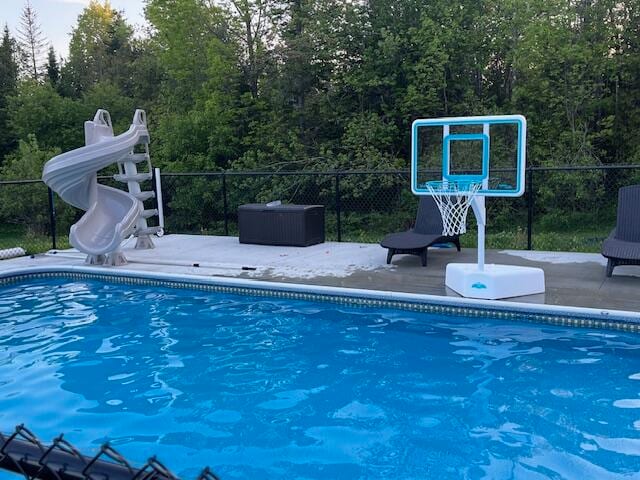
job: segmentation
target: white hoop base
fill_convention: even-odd
[[[462,296],[468,298],[487,299],[492,300],[529,295],[544,293],[545,288],[544,271],[539,268],[508,265],[499,265],[489,264],[485,265],[483,270],[479,269],[477,264],[461,263],[449,263],[446,268],[446,286]]]

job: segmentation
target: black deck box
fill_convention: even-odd
[[[321,205],[300,205],[286,204],[271,206],[264,204],[248,204],[238,207],[239,243],[290,246],[308,246],[325,242],[325,207]]]

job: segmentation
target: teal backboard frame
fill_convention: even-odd
[[[521,115],[493,115],[489,116],[453,117],[415,120],[412,125],[411,166],[411,188],[413,193],[417,195],[431,195],[425,184],[419,184],[418,179],[420,166],[419,157],[419,128],[424,127],[443,127],[442,148],[442,176],[436,180],[446,181],[475,182],[484,184],[476,195],[491,197],[519,197],[524,193],[525,187],[526,155],[526,139],[527,123],[525,117]],[[491,152],[491,125],[508,125],[510,124],[517,128],[517,139],[515,165],[515,185],[490,186]],[[482,141],[481,169],[478,174],[451,174],[451,142]],[[450,133],[451,127],[464,127],[466,126],[482,126],[484,133]]]

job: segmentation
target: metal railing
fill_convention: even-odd
[[[325,205],[327,239],[337,241],[377,242],[387,233],[409,228],[414,218],[417,202],[410,190],[410,170],[365,171],[241,171],[161,173],[165,218],[165,230],[169,233],[237,235],[237,207],[242,204],[280,200],[289,203]],[[599,251],[602,241],[614,226],[618,189],[625,185],[640,183],[640,165],[529,167],[526,172],[526,194],[520,198],[490,198],[487,202],[487,248],[500,248],[581,251]],[[0,181],[0,248],[22,246],[29,254],[68,246],[66,235],[70,226],[82,213],[64,203],[39,180]],[[468,233],[463,236],[463,245],[475,247],[475,219],[470,214]],[[109,182],[108,176],[100,181]]]
[[[97,478],[116,480],[178,480],[178,478],[154,456],[150,457],[142,467],[134,466],[108,443],[101,444],[99,452],[90,456],[83,455],[77,448],[64,438],[62,434],[58,436],[48,445],[42,441],[24,425],[18,425],[12,434],[4,435],[0,432],[0,470],[22,475],[26,480],[93,480]],[[218,476],[206,466],[198,476],[196,480],[219,480]]]

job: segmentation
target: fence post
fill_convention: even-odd
[[[227,186],[227,178],[226,173],[227,172],[223,171],[222,176],[222,185],[223,201],[224,223],[224,232],[225,236],[229,236],[228,219],[228,209]]]
[[[49,214],[50,224],[50,230],[52,238],[52,249],[57,250],[56,222],[56,216],[54,200],[54,196],[53,192],[51,188],[47,187],[48,189]]]
[[[335,191],[336,219],[337,237],[337,241],[340,242],[342,241],[341,222],[341,205],[340,182],[340,174],[336,172],[335,179]]]
[[[528,192],[527,199],[527,205],[528,209],[527,216],[527,250],[533,250],[532,239],[532,229],[534,210],[534,192],[533,188],[534,184],[533,180],[534,170],[531,168],[527,169],[528,177],[528,182],[527,188]]]

